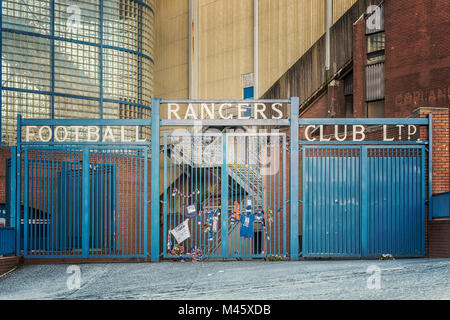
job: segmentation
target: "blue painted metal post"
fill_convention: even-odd
[[[83,150],[82,173],[82,257],[86,259],[89,255],[89,235],[90,231],[89,220],[89,200],[90,196],[89,179],[89,171],[90,163],[89,154],[89,150],[86,146]]]
[[[299,178],[299,147],[298,143],[299,131],[299,97],[291,97],[290,100],[290,168],[291,172],[290,177],[290,260],[298,260],[299,252],[299,239],[298,235],[299,231],[299,202],[298,196],[299,188],[298,190]]]
[[[363,257],[366,257],[368,254],[368,213],[369,215],[368,208],[368,178],[369,180],[368,173],[368,150],[366,146],[362,146],[360,150],[361,164],[361,204],[360,202],[361,210],[361,250],[360,252]]]
[[[227,161],[227,136],[225,132],[222,135],[222,159],[221,186],[221,246],[221,251],[223,257],[228,256],[228,204],[229,200],[228,187],[229,180],[228,182]]]
[[[432,186],[432,176],[433,168],[432,164],[433,152],[433,141],[432,114],[430,114],[432,113],[428,114],[428,140],[429,144],[428,153],[428,176],[429,180],[428,187],[428,219],[432,221],[433,204],[433,200],[432,193],[433,195]]]
[[[159,245],[160,237],[160,151],[160,106],[161,98],[152,98],[152,117],[151,122],[152,126],[151,133],[151,148],[152,153],[151,160],[151,261],[159,261],[160,249]]]
[[[15,208],[16,200],[16,165],[17,161],[16,156],[17,150],[15,146],[11,147],[11,156],[10,179],[10,186],[9,190],[7,185],[6,188],[6,192],[10,192],[10,198],[8,211],[10,216],[9,215],[10,222],[9,227],[15,228],[16,220],[16,212]]]

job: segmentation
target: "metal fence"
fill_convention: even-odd
[[[149,253],[148,222],[149,159],[150,147],[146,142],[132,144],[119,142],[94,142],[84,141],[59,143],[55,141],[18,141],[17,158],[13,157],[11,167],[16,172],[11,175],[12,184],[15,188],[13,212],[17,233],[17,253],[29,258],[126,258],[147,257]],[[43,124],[42,120],[23,119],[19,118],[19,126],[36,125]],[[116,124],[115,120],[98,120],[92,121],[102,128],[111,124]],[[68,120],[57,120],[63,127]],[[86,120],[79,120],[77,125],[82,125]],[[130,124],[123,119],[120,124]],[[139,126],[141,120],[136,120]],[[140,135],[137,127],[136,134]]]
[[[178,256],[174,244],[182,245],[186,254],[202,251],[204,257],[237,258],[262,258],[271,255],[280,255],[295,260],[301,257],[371,257],[388,252],[398,256],[424,256],[424,231],[426,199],[431,213],[434,205],[431,194],[432,176],[432,118],[384,119],[304,119],[298,117],[299,99],[294,97],[288,100],[247,100],[243,103],[282,103],[290,105],[290,119],[212,119],[203,121],[203,125],[226,128],[253,126],[260,128],[290,128],[289,140],[286,133],[249,132],[179,133],[160,135],[162,126],[184,126],[192,124],[192,120],[174,119],[160,119],[159,112],[161,103],[208,103],[203,100],[184,100],[174,101],[153,99],[151,120],[87,119],[18,119],[18,146],[12,148],[12,153],[8,210],[16,232],[16,254],[31,258],[148,258],[153,261]],[[299,139],[306,133],[299,130],[309,126],[377,126],[382,129],[388,126],[428,126],[428,140],[364,140],[345,141],[324,139],[322,129],[315,141]],[[105,126],[135,127],[136,141],[114,142],[85,141],[65,142],[53,141],[22,141],[22,131],[28,126],[47,126],[48,133],[60,126],[99,126],[99,135],[106,134]],[[185,238],[175,243],[173,231],[182,226]],[[139,139],[149,126],[152,131],[152,142]],[[237,103],[241,101],[213,100],[209,103]],[[428,191],[424,188],[428,178]]]
[[[302,255],[306,257],[377,257],[384,253],[389,253],[395,256],[419,257],[425,255],[425,146],[308,146],[303,148],[303,235],[304,243]]]

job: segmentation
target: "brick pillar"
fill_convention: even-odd
[[[362,15],[353,25],[353,90],[354,94],[353,101],[354,117],[359,118],[363,118],[367,117],[365,97],[365,75],[366,53],[367,52],[366,48],[365,27],[366,29],[365,20]]]
[[[420,108],[417,115],[421,117],[427,117],[430,112],[433,116],[433,173],[432,171],[433,185],[432,190],[433,194],[446,192],[450,192],[450,140],[449,129],[450,121],[448,108]],[[440,218],[426,221],[426,246],[429,257],[435,258],[440,257],[450,257],[450,218]],[[421,139],[428,139],[426,128],[421,128]],[[427,190],[428,188],[428,166],[427,164],[426,179]],[[428,218],[428,205],[425,212]]]

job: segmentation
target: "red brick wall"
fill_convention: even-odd
[[[385,113],[386,117],[405,117],[410,115],[412,111],[420,107],[444,107],[448,108],[450,91],[450,35],[448,29],[450,22],[450,2],[446,0],[386,0],[385,6],[386,60],[385,64],[386,82],[386,108]]]
[[[324,94],[323,94],[312,103],[311,104],[307,109],[300,114],[301,119],[302,118],[327,118],[328,116],[328,96],[326,91]]]

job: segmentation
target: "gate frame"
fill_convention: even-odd
[[[202,257],[227,258],[257,258],[265,257],[265,254],[251,254],[247,255],[225,254],[222,252],[228,252],[229,238],[229,210],[228,212],[229,188],[228,157],[227,150],[229,137],[258,137],[259,133],[232,133],[222,132],[218,133],[214,132],[200,133],[169,133],[165,132],[163,138],[163,151],[164,155],[163,174],[163,199],[161,202],[163,205],[163,239],[167,239],[168,232],[167,225],[167,191],[168,187],[167,182],[168,173],[167,166],[168,137],[221,137],[222,161],[220,166],[221,168],[221,194],[226,200],[221,202],[220,210],[221,212],[221,255],[213,255],[203,254]],[[286,177],[286,143],[287,137],[285,133],[264,133],[263,135],[267,137],[277,137],[282,139],[278,142],[282,151],[282,158],[279,160],[283,167],[282,177]],[[283,215],[282,226],[283,235],[281,239],[283,244],[282,251],[278,255],[285,257],[287,253],[287,245],[286,226],[287,222],[286,215]],[[280,201],[284,209],[287,203],[286,194],[286,184],[284,179],[282,190],[283,194]],[[176,258],[176,256],[167,254],[165,250],[161,254],[163,258]],[[163,240],[163,249],[168,249],[166,243]]]
[[[295,120],[298,120],[299,104],[299,97],[292,97],[288,99],[188,99],[164,100],[160,98],[152,98],[152,137],[159,137],[159,139],[152,139],[152,172],[158,172],[158,174],[152,174],[152,217],[152,240],[151,261],[160,261],[160,249],[159,245],[160,231],[159,232],[160,218],[159,198],[160,190],[160,177],[159,173],[160,161],[159,152],[157,156],[154,152],[160,148],[160,126],[192,126],[200,123],[205,126],[276,126],[283,127],[290,126],[291,128],[296,127],[298,133],[298,125],[295,126]],[[230,104],[248,104],[262,103],[266,104],[271,103],[282,103],[290,105],[290,117],[281,119],[209,119],[193,120],[171,119],[160,119],[160,104],[190,104],[199,105],[203,103]],[[293,255],[294,250],[298,253],[298,206],[292,206],[290,213],[291,221],[290,225],[291,229],[291,259],[298,254]],[[298,152],[293,152],[299,148],[297,143],[291,143],[290,158],[291,163],[296,157],[298,160]],[[222,233],[228,230],[228,219],[221,219]],[[228,217],[228,207],[223,205],[222,206],[223,213]],[[226,155],[226,145],[223,151]],[[286,200],[285,205],[291,200]],[[292,223],[293,218],[297,223]],[[292,193],[292,181],[291,183],[291,195]],[[158,226],[157,230],[153,226]],[[292,243],[297,244],[292,247]],[[297,240],[293,241],[296,236]],[[224,188],[224,183],[221,187]]]

